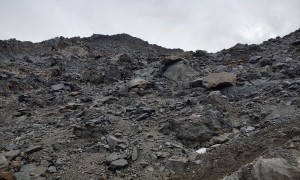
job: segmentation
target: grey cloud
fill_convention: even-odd
[[[216,51],[233,46],[237,43],[259,43],[272,37],[281,36],[300,28],[300,12],[297,7],[300,7],[300,1],[296,0],[253,0],[249,1],[241,0],[192,0],[188,1],[180,0],[114,0],[107,1],[103,0],[90,0],[86,1],[80,0],[34,0],[28,1],[24,0],[0,1],[0,20],[1,24],[0,35],[0,39],[15,38],[21,40],[40,41],[59,36],[79,36],[83,37],[92,35],[93,33],[102,34],[106,34],[127,33],[156,44],[171,48],[182,48],[186,50],[191,50],[202,49],[210,51]]]

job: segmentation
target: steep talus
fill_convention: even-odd
[[[154,45],[126,34],[120,34],[111,36],[95,34],[90,37],[82,38],[78,37],[70,38],[60,37],[37,43],[23,42],[13,39],[0,41],[0,180],[23,179],[182,179],[299,179],[300,175],[300,79],[300,29],[288,35],[271,39],[256,45],[238,44],[231,48],[214,53],[199,50],[186,52],[180,49],[169,49]]]

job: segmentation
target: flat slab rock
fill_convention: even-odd
[[[117,159],[119,160],[112,161],[110,164],[110,168],[115,169],[123,168],[124,167],[128,165],[128,164],[127,160],[123,159]]]
[[[37,145],[32,145],[26,149],[25,152],[26,154],[30,154],[41,150],[43,149],[41,146]]]

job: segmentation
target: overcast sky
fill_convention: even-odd
[[[45,40],[59,36],[71,37],[75,36],[86,37],[96,34],[109,34],[126,33],[155,44],[170,48],[181,48],[185,50],[193,50],[200,49],[213,52],[228,48],[238,43],[259,43],[272,37],[281,36],[285,35],[300,28],[300,0],[0,0],[0,40],[14,38],[25,41],[26,40],[36,42]]]

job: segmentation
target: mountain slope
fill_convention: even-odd
[[[0,42],[0,152],[0,179],[11,179],[12,174],[17,179],[210,179],[265,179],[270,178],[287,179],[298,179],[300,170],[299,130],[300,86],[300,29],[286,36],[268,40],[258,45],[248,45],[238,44],[231,48],[215,53],[207,53],[206,51],[186,52],[180,49],[167,49],[125,34],[120,34],[111,36],[95,35],[85,38],[56,38],[38,43],[22,42],[13,39]]]

